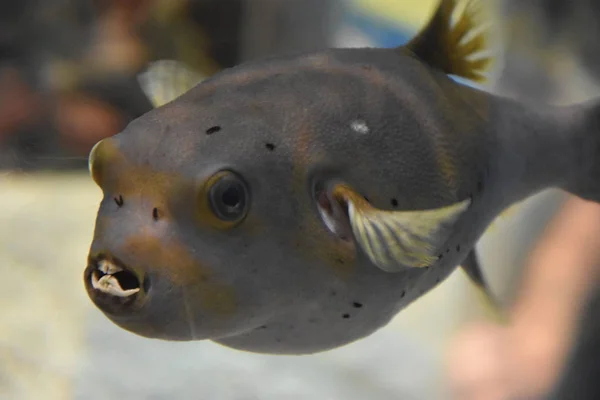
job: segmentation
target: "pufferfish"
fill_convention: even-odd
[[[544,189],[556,186],[590,201],[600,201],[600,108],[596,102],[561,107],[527,103],[494,95],[452,79],[452,75],[476,81],[484,79],[491,57],[474,57],[486,48],[486,35],[479,22],[478,3],[442,0],[428,24],[408,43],[398,48],[329,49],[308,54],[292,54],[251,61],[221,72],[197,84],[194,73],[171,61],[150,68],[140,81],[157,107],[133,121],[121,132],[98,143],[90,153],[90,172],[103,193],[84,276],[85,287],[93,303],[116,325],[144,337],[178,341],[210,340],[238,350],[276,354],[307,354],[333,349],[366,337],[385,326],[400,311],[438,285],[461,264],[478,286],[486,287],[473,247],[494,219],[508,207]]]

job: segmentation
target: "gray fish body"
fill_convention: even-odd
[[[181,97],[142,116],[121,133],[97,146],[90,159],[92,174],[104,193],[85,277],[89,295],[113,322],[140,335],[173,340],[211,339],[234,348],[267,353],[305,354],[338,347],[369,335],[389,322],[398,312],[442,281],[465,259],[492,220],[507,206],[548,187],[557,186],[597,201],[600,187],[595,179],[598,145],[593,108],[582,106],[544,109],[502,98],[453,82],[444,72],[429,66],[408,50],[340,49],[317,53],[276,58],[245,64],[218,74],[193,88]],[[227,202],[208,196],[223,170],[232,182],[245,182],[244,215],[234,220],[216,218],[205,200]],[[404,269],[399,261],[394,273],[383,271],[363,249],[371,246],[375,255],[412,252],[408,245],[422,246],[425,255],[414,255],[429,264]],[[406,218],[400,211],[435,210],[468,200],[468,207],[450,219],[438,218],[441,231],[423,213],[423,227],[398,232]],[[120,268],[116,274],[97,272],[107,262]],[[397,247],[380,243],[388,227]],[[358,217],[374,218],[375,226],[355,224]],[[334,227],[330,230],[320,211],[330,211]],[[125,281],[126,273],[133,289],[114,286]],[[350,197],[341,202],[331,187]],[[361,228],[374,230],[363,236],[356,234]],[[132,297],[126,290],[138,290]]]

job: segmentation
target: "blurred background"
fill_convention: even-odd
[[[274,53],[327,47],[392,46],[402,44],[424,24],[437,4],[434,0],[24,0],[0,3],[0,270],[0,399],[233,399],[237,400],[306,399],[449,399],[444,356],[452,338],[467,322],[487,317],[474,290],[460,271],[399,315],[389,326],[370,337],[337,350],[308,357],[263,356],[234,351],[209,342],[168,343],[136,337],[114,326],[92,305],[83,289],[82,274],[101,192],[87,175],[87,154],[98,140],[120,132],[128,122],[151,109],[135,78],[152,59],[180,59],[205,76],[250,59]],[[600,5],[592,0],[495,0],[493,24],[501,28],[498,71],[486,89],[539,102],[566,103],[583,100],[599,94],[600,60]],[[498,297],[507,305],[515,300],[528,254],[566,197],[561,192],[548,191],[526,201],[496,223],[480,242],[484,268]]]

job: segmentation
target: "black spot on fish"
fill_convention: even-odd
[[[398,205],[398,200],[396,198],[392,198],[391,201],[391,203],[393,207],[397,207]]]
[[[115,196],[114,200],[118,207],[122,207],[124,204],[124,200],[122,196],[123,195],[120,195],[116,197]]]
[[[480,179],[480,181],[478,181],[477,186],[477,190],[478,192],[482,192],[483,188],[483,183]]]
[[[263,325],[258,328],[256,329],[263,330],[267,329],[267,325]]]
[[[219,132],[221,129],[221,127],[219,126],[215,126],[208,128],[205,133],[208,135]]]
[[[459,252],[460,252],[461,248],[460,245],[457,245],[456,247],[456,251]]]
[[[446,251],[446,253],[449,253],[450,252],[450,248],[447,248]]]
[[[364,307],[363,306],[363,304],[358,302],[353,302],[353,307],[358,308]]]
[[[441,260],[443,258],[443,254],[439,254],[441,255],[438,255],[438,260]]]
[[[370,202],[369,198],[367,196],[363,196],[366,201],[369,202]]]
[[[337,296],[337,292],[332,290],[330,293],[331,297],[333,297]]]
[[[440,280],[440,277],[437,277],[435,281],[436,284],[440,282],[441,278]]]
[[[266,143],[265,146],[269,151],[271,151],[275,150],[276,146],[274,144],[270,143]]]
[[[152,214],[153,220],[158,221],[160,217],[160,214],[158,209],[157,208],[153,208]]]
[[[348,313],[342,315],[344,316],[341,316],[345,319],[346,319],[350,318],[350,314],[346,314]]]
[[[400,298],[404,298],[406,294],[406,290],[403,290],[401,293]]]

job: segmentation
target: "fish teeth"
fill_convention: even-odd
[[[107,275],[111,275],[121,271],[123,271],[123,269],[119,267],[107,260],[104,260],[100,261],[97,269]]]
[[[121,286],[119,282],[114,276],[110,275],[105,275],[98,277],[99,273],[94,272],[91,279],[92,287],[105,293],[118,297],[128,297],[140,291],[139,288],[124,290]]]

